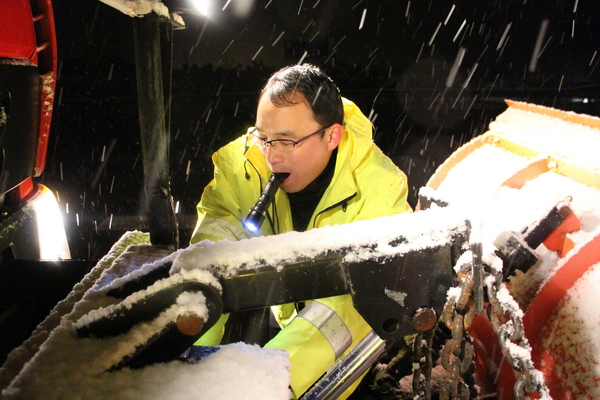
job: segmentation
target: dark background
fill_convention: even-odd
[[[320,65],[337,83],[343,95],[356,102],[375,125],[375,141],[409,176],[411,205],[415,205],[417,191],[445,159],[462,144],[487,130],[489,122],[507,108],[503,99],[520,100],[599,116],[600,7],[593,1],[526,0],[522,1],[362,0],[250,0],[248,13],[236,12],[239,0],[216,0],[211,16],[183,15],[187,28],[174,31],[170,166],[172,190],[180,221],[182,246],[186,245],[195,220],[195,206],[212,175],[211,153],[253,125],[257,93],[274,70],[301,61]],[[144,227],[141,221],[143,172],[141,163],[132,18],[96,0],[55,0],[54,5],[59,61],[59,71],[47,165],[39,181],[50,187],[59,198],[73,259],[101,258],[124,231]],[[465,52],[453,85],[446,90],[446,83],[458,54]],[[547,31],[541,42],[539,57],[532,57],[543,20],[549,21]]]

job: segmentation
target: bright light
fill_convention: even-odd
[[[256,233],[258,232],[260,228],[255,222],[256,221],[247,220],[245,221],[244,222],[244,226],[246,229],[247,230],[252,233]]]
[[[52,192],[47,188],[42,186],[40,192],[33,201],[33,209],[34,207],[37,222],[40,253],[40,259],[52,260],[67,259],[71,258],[63,223],[56,200]]]
[[[208,16],[209,12],[209,0],[192,0],[192,3],[196,9],[198,11],[205,16]]]

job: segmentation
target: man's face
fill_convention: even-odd
[[[340,141],[332,140],[331,128],[323,129],[324,135],[316,134],[300,143],[288,152],[277,150],[268,145],[261,150],[271,171],[276,173],[283,172],[291,173],[282,184],[281,187],[285,192],[292,193],[300,191],[317,178],[327,165],[332,151]],[[311,109],[302,95],[297,95],[294,104],[281,107],[273,104],[267,92],[259,101],[257,112],[256,126],[257,130],[256,135],[266,140],[281,139],[290,139],[296,141],[309,135],[323,127],[315,120]]]

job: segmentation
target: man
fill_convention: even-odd
[[[215,240],[223,239],[240,240],[252,236],[243,229],[242,222],[258,198],[272,173],[289,173],[278,192],[258,235],[269,235],[293,231],[303,231],[328,225],[340,224],[411,211],[407,201],[407,178],[372,141],[372,125],[355,104],[343,98],[333,81],[317,67],[305,64],[284,68],[273,75],[260,93],[255,127],[248,130],[247,134],[228,144],[213,155],[214,178],[206,188],[198,205],[198,221],[191,243],[206,239]],[[294,319],[295,310],[293,306],[277,308],[276,316],[283,328],[266,346],[290,351],[292,390],[299,397],[346,351],[358,343],[371,329],[353,307],[350,294],[309,302]],[[223,334],[222,324],[217,324],[197,344],[215,345]]]

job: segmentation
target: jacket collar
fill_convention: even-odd
[[[372,124],[368,119],[354,103],[347,99],[343,98],[344,114],[344,131],[343,136],[338,146],[338,157],[336,163],[336,169],[330,186],[323,197],[329,199],[327,207],[332,204],[336,204],[352,197],[358,192],[354,176],[354,172],[361,162],[367,155],[372,145]],[[330,194],[332,186],[336,188],[334,192]]]
[[[356,105],[348,99],[342,98],[344,109],[344,133],[339,144],[335,170],[331,183],[325,192],[322,200],[328,204],[319,204],[318,208],[321,209],[329,207],[352,197],[358,192],[353,172],[367,155],[372,145],[372,124]],[[265,180],[270,176],[270,171],[263,155],[258,146],[250,144],[246,136],[245,157],[258,169]]]

